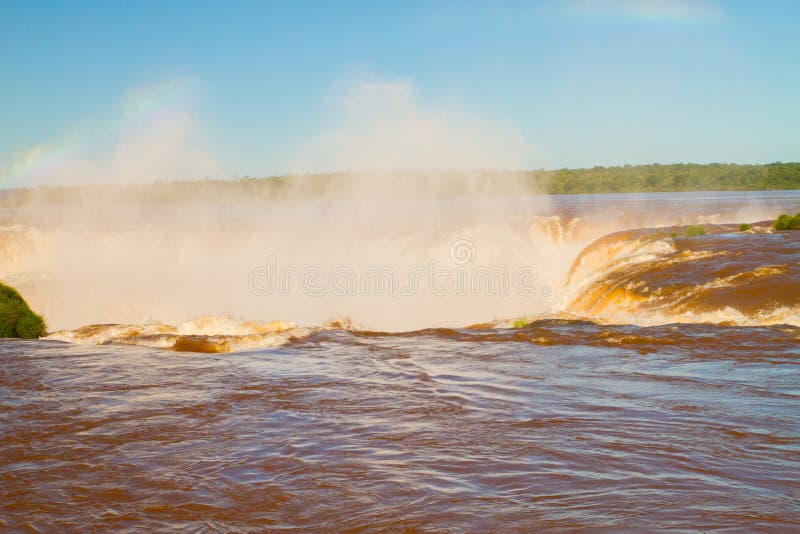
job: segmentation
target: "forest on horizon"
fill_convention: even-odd
[[[462,193],[467,180],[473,189],[488,194],[518,193],[521,186],[532,193],[567,194],[714,191],[784,190],[800,190],[800,162],[777,163],[766,164],[726,164],[722,163],[696,164],[691,163],[632,165],[575,169],[514,171],[486,170],[472,172],[460,171],[405,171],[383,174],[408,184],[408,192],[430,190],[431,177],[436,177],[435,191],[456,194]],[[193,200],[215,201],[219,199],[246,201],[344,194],[349,194],[342,185],[348,183],[350,193],[359,180],[366,185],[373,175],[369,173],[330,173],[277,176],[258,178],[246,176],[227,180],[211,179],[191,181],[122,185],[47,186],[0,190],[0,207],[11,207],[29,204],[67,204],[101,196],[110,200],[145,202],[171,202]]]

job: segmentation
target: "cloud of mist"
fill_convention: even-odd
[[[352,83],[336,101],[335,119],[306,145],[295,159],[292,170],[299,172],[320,171],[390,171],[416,169],[432,170],[451,169],[467,170],[486,169],[518,169],[523,168],[529,148],[520,132],[499,122],[467,112],[454,105],[436,107],[423,104],[418,97],[415,85],[411,81],[370,79]]]
[[[13,186],[112,184],[130,184],[197,179],[219,175],[220,169],[203,135],[205,130],[199,116],[193,109],[190,92],[191,82],[180,79],[131,89],[122,96],[117,109],[110,119],[77,128],[58,139],[48,141],[28,150],[3,170],[4,181]]]
[[[126,184],[173,180],[190,180],[216,175],[219,171],[219,167],[207,151],[199,147],[194,134],[197,130],[197,119],[187,112],[178,112],[166,117],[156,117],[134,127],[120,136],[105,149],[101,149],[99,154],[83,153],[77,154],[43,176],[47,184],[96,184],[115,183]]]
[[[352,172],[333,176],[323,192],[302,190],[303,179],[285,180],[284,197],[243,202],[241,194],[226,198],[222,192],[209,203],[178,197],[168,204],[150,205],[128,198],[107,200],[95,191],[80,204],[48,212],[48,220],[41,220],[36,248],[8,275],[57,328],[97,323],[142,322],[151,319],[177,324],[201,316],[225,313],[241,318],[261,320],[283,319],[309,325],[344,316],[368,327],[396,330],[429,326],[457,326],[537,311],[548,305],[547,297],[513,294],[503,297],[487,294],[436,294],[425,285],[404,298],[373,294],[316,298],[297,291],[260,297],[249,286],[251,272],[273,256],[279,266],[301,271],[309,267],[329,273],[341,267],[362,273],[365,269],[391,267],[404,280],[418,266],[453,263],[450,253],[453,243],[468,241],[475,249],[474,267],[498,268],[512,274],[524,266],[537,270],[536,288],[555,287],[576,251],[556,253],[561,245],[530,229],[534,219],[549,208],[548,198],[536,194],[516,173],[481,173],[482,168],[519,169],[528,149],[517,131],[453,106],[423,105],[410,81],[370,81],[353,84],[338,101],[341,106],[335,120],[309,143],[298,162],[298,171],[347,170]],[[168,113],[136,114],[136,121],[94,155],[63,161],[58,179],[65,183],[123,181],[138,183],[161,178],[202,177],[203,169],[214,165],[193,143],[193,116],[176,109]],[[172,184],[150,185],[169,196]]]

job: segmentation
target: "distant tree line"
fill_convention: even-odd
[[[409,171],[384,173],[384,179],[396,180],[399,187],[393,187],[391,194],[412,196],[434,193],[457,194],[511,194],[528,192],[561,194],[734,190],[777,190],[800,189],[800,162],[757,165],[705,164],[631,165],[577,169],[516,171],[481,170],[472,172],[460,171]],[[326,174],[278,176],[262,178],[239,177],[229,180],[206,180],[126,185],[47,186],[32,188],[0,190],[0,208],[32,204],[64,204],[97,201],[172,203],[190,200],[214,202],[235,201],[258,201],[282,198],[304,198],[324,196],[346,196],[366,190],[381,192],[375,185],[374,173],[330,173]]]
[[[629,165],[610,167],[596,167],[584,169],[564,169],[544,172],[550,175],[545,178],[546,192],[553,194],[637,192],[696,191],[725,190],[767,190],[800,189],[800,162],[774,163],[764,165],[708,164]]]

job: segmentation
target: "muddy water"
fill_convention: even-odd
[[[745,325],[800,324],[800,231],[773,232],[769,220],[744,233],[729,225],[704,225],[709,235],[668,237],[667,232],[681,228],[653,229],[611,234],[588,246],[576,261],[566,286],[567,296],[562,309],[577,316],[613,323],[658,324],[681,323],[731,323]]]
[[[388,529],[475,531],[576,527],[775,530],[800,529],[800,388],[800,328],[702,326],[612,327],[580,322],[544,321],[516,330],[427,330],[399,335],[331,330],[280,347],[220,355],[173,352],[134,346],[82,346],[53,341],[0,342],[0,525],[3,529],[95,531],[111,529],[213,531]]]
[[[424,259],[454,238],[472,238],[482,259],[543,265],[551,258],[553,296],[537,310],[537,300],[518,299],[528,324],[511,314],[498,297],[429,300],[380,300],[358,308],[350,299],[333,308],[371,325],[382,312],[389,327],[402,319],[432,327],[466,323],[467,317],[490,322],[467,329],[433,328],[394,334],[356,329],[346,320],[322,323],[325,299],[253,301],[246,284],[248,270],[288,227],[283,213],[261,215],[262,206],[226,214],[219,206],[197,208],[188,222],[129,228],[128,212],[97,224],[58,223],[50,212],[2,212],[0,276],[20,287],[62,330],[41,341],[0,340],[0,530],[53,532],[136,531],[530,531],[552,529],[800,531],[800,232],[774,233],[764,224],[742,233],[737,225],[800,209],[799,192],[556,196],[543,212],[510,212],[482,227],[441,228],[411,259]],[[323,239],[297,241],[294,231],[288,244],[315,259],[353,237],[332,224]],[[378,265],[404,259],[402,235],[359,243],[366,262],[376,250],[394,252]],[[688,223],[704,223],[706,236],[682,237]],[[404,231],[412,219],[394,212],[388,218]],[[277,231],[261,232],[270,217],[281,220]],[[414,241],[430,229],[419,222]],[[250,321],[216,315],[220,309]]]

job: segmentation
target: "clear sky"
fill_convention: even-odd
[[[88,1],[0,0],[0,187],[77,180],[258,176],[294,171],[337,170],[342,167],[378,166],[382,157],[391,166],[455,166],[460,153],[473,166],[548,168],[655,162],[765,162],[800,160],[800,2],[684,0],[438,1]]]

